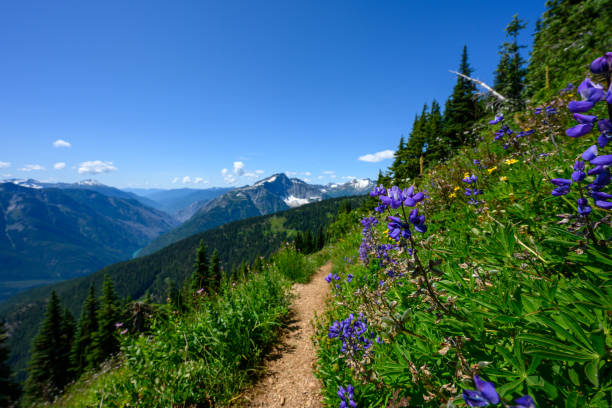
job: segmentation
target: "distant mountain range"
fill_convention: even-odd
[[[208,201],[212,200],[233,189],[233,188],[214,187],[206,189],[194,189],[186,188],[166,190],[156,189],[124,189],[124,191],[137,195],[138,197],[150,202],[149,206],[167,212],[179,221],[183,222],[190,218],[196,211]]]
[[[41,183],[31,180],[0,182],[0,294],[6,296],[12,291],[2,287],[1,283],[11,281],[10,287],[20,288],[19,282],[37,280],[55,280],[83,276],[114,262],[131,258],[134,252],[162,233],[176,226],[177,222],[168,214],[145,205],[132,194],[111,187],[85,182],[74,184],[61,183],[57,184]]]
[[[360,195],[366,194],[375,185],[370,179],[354,179],[346,183],[322,185],[313,185],[296,178],[289,178],[284,174],[280,173],[259,181],[250,186],[239,187],[226,192],[216,198],[206,202],[198,208],[190,218],[178,227],[158,237],[147,246],[138,252],[138,256],[150,254],[162,248],[187,237],[233,221],[261,215],[265,215],[329,198]]]

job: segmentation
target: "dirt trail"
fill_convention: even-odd
[[[331,262],[319,269],[308,284],[295,284],[292,291],[296,295],[292,308],[292,318],[284,336],[284,341],[266,361],[266,374],[245,397],[245,407],[282,407],[319,408],[323,406],[320,394],[321,386],[319,380],[314,377],[313,368],[316,358],[314,347],[311,338],[314,332],[311,322],[314,312],[321,313],[325,305],[325,300],[329,290],[329,285],[324,279],[331,271]]]

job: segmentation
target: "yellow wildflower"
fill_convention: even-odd
[[[490,174],[498,168],[495,166],[494,167],[487,169],[488,173]]]
[[[511,165],[516,163],[519,161],[516,159],[509,159],[505,160],[505,162],[507,165]]]
[[[508,180],[506,176],[502,176],[501,178],[500,176],[500,181],[507,181]]]
[[[453,191],[457,191],[461,189],[461,187],[457,186],[456,186]]]
[[[455,198],[456,197],[456,193],[452,192],[454,193],[452,193],[448,196],[451,198]]]
[[[465,172],[464,174],[464,178],[466,178],[470,177],[470,173],[469,172]]]

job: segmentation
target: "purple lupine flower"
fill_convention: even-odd
[[[598,153],[596,145],[593,145],[583,152],[581,156],[583,160],[589,161],[597,157],[597,153]]]
[[[596,166],[603,168],[597,175],[595,179],[592,183],[587,186],[592,191],[599,191],[605,187],[610,184],[611,178],[609,168],[605,168],[602,166]]]
[[[607,201],[611,199],[612,199],[612,194],[610,194],[598,191],[593,191],[591,194],[594,200],[595,205],[601,208],[606,209],[612,209],[612,202]]]
[[[333,273],[329,273],[327,277],[325,279],[326,282],[330,283],[334,280],[336,281],[340,280],[340,276],[337,276],[339,275]]]
[[[357,406],[354,400],[354,388],[350,383],[346,387],[340,386],[337,393],[341,401],[339,408],[350,408],[348,407],[356,408]]]
[[[425,216],[423,215],[418,215],[418,210],[415,208],[410,212],[409,216],[409,220],[414,226],[416,231],[420,232],[421,233],[425,233],[427,230],[427,226],[424,224],[425,220]]]
[[[531,129],[533,130],[522,131],[520,132],[515,136],[517,140],[518,139],[527,136],[531,135],[531,134],[535,133],[535,130]]]
[[[516,405],[511,408],[536,408],[535,402],[533,400],[529,395],[525,395],[525,396],[515,399],[514,402]]]
[[[405,198],[404,197],[402,192],[399,187],[395,186],[391,186],[393,187],[387,191],[387,195],[381,195],[379,198],[382,202],[384,204],[392,208],[392,209],[396,209],[400,207]]]
[[[411,235],[411,232],[409,228],[409,224],[402,221],[400,217],[393,216],[389,216],[388,218],[390,222],[387,223],[390,238],[398,242],[402,238],[408,239]]]
[[[557,108],[555,108],[551,106],[547,106],[546,108],[546,112],[548,116],[557,114],[558,113],[556,109]]]
[[[566,134],[571,137],[580,137],[590,132],[593,128],[594,124],[597,120],[597,116],[587,115],[583,115],[578,113],[574,113],[573,116],[579,123],[579,124],[566,130]]]
[[[534,110],[534,114],[538,115],[542,113],[543,108],[539,107]]]
[[[492,125],[493,125],[498,123],[504,120],[504,117],[502,113],[501,115],[497,116],[492,120],[488,123]]]
[[[465,177],[462,181],[469,184],[477,181],[477,176],[472,174],[471,176]]]
[[[612,137],[612,122],[608,119],[600,119],[598,122],[598,128],[601,134],[598,139],[598,143],[601,148],[605,147],[609,142]]]
[[[584,172],[585,165],[583,161],[579,160],[575,162],[574,167],[574,171],[571,176],[571,178],[574,182],[578,182],[584,180],[585,177],[586,179],[586,175]]]
[[[377,219],[373,217],[365,217],[360,221],[363,227],[362,231],[362,235],[364,235],[364,236],[370,231],[372,227],[378,224],[378,219]]]
[[[592,210],[592,209],[588,204],[588,202],[586,198],[578,198],[577,202],[578,206],[578,213],[581,215],[585,215],[589,214]]]
[[[555,178],[557,179],[551,179],[550,182],[555,185],[559,187],[553,189],[551,194],[554,196],[560,196],[568,194],[570,191],[572,180],[559,178]]]
[[[471,407],[481,407],[499,403],[500,399],[493,383],[482,380],[478,375],[474,375],[474,382],[477,390],[463,390],[463,397],[467,405]]]
[[[591,160],[590,161],[591,164],[596,165],[608,166],[612,164],[612,154],[608,155],[604,155],[598,156]]]
[[[565,88],[560,91],[560,94],[564,94],[570,92],[571,92],[574,87],[575,86],[571,83],[568,83],[568,84]]]
[[[123,322],[119,322],[114,324],[115,328],[119,328],[123,326]]]
[[[375,189],[368,194],[372,197],[378,197],[386,194],[386,190],[383,186],[382,184],[373,188]]]
[[[347,275],[346,280],[348,283],[352,282],[352,281],[354,277],[354,275],[350,273],[348,274]]]
[[[402,194],[403,194],[404,199],[403,204],[406,206],[410,207],[414,207],[418,202],[422,201],[425,197],[423,193],[424,192],[414,192],[414,185],[413,185],[408,188],[403,190]]]
[[[591,72],[595,74],[607,74],[612,72],[612,52],[608,52],[602,56],[597,58],[591,63],[590,68]]]

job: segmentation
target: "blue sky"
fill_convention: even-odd
[[[505,27],[515,13],[530,23],[520,40],[529,46],[536,20],[544,10],[544,1],[439,1],[435,2],[334,0],[320,1],[149,1],[59,2],[17,0],[0,2],[0,178],[17,177],[71,182],[91,177],[118,187],[203,187],[247,184],[277,172],[286,172],[318,184],[354,177],[376,177],[392,160],[365,161],[358,158],[396,148],[401,135],[409,134],[414,115],[435,97],[443,106],[456,80],[448,71],[458,66],[461,49],[466,43],[475,76],[491,84]]]

